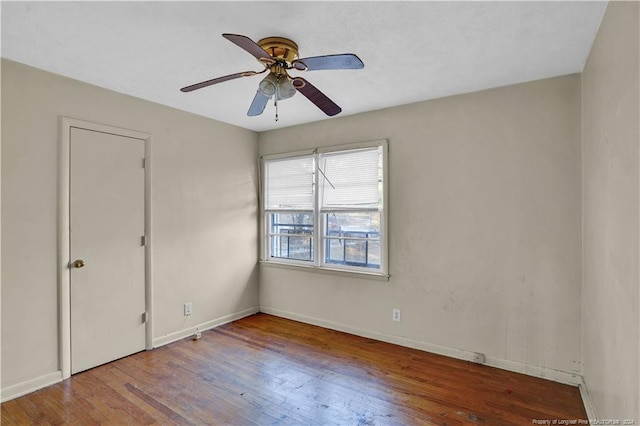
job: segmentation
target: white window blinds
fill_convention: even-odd
[[[320,197],[320,211],[378,209],[381,205],[381,196],[382,162],[381,147],[327,153],[320,155],[319,162]]]
[[[313,191],[314,171],[314,160],[312,156],[297,157],[271,160],[265,162],[265,210],[314,210],[314,195]]]

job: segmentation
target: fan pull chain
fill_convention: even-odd
[[[275,89],[274,104],[276,112],[275,113],[275,121],[277,122],[279,117],[278,116],[278,85],[276,82]],[[279,81],[279,80],[280,79],[276,80]]]

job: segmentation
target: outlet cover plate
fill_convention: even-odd
[[[479,364],[485,364],[486,360],[485,354],[481,353],[474,352],[472,362]]]
[[[396,308],[395,307],[392,311],[392,320],[395,321],[401,321],[401,310]]]

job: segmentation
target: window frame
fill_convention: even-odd
[[[266,155],[261,156],[259,160],[260,192],[260,263],[264,265],[286,267],[301,270],[308,270],[350,275],[376,277],[388,280],[389,276],[388,253],[388,218],[389,214],[388,191],[389,184],[388,167],[388,139],[376,140],[356,143],[330,146],[306,150]],[[318,159],[320,155],[369,148],[380,148],[382,155],[382,203],[378,209],[364,208],[360,211],[378,212],[380,216],[380,268],[374,268],[331,263],[326,261],[326,242],[331,239],[325,236],[326,230],[326,216],[328,212],[321,211],[319,183],[322,176],[318,166]],[[314,171],[313,192],[314,196],[312,244],[313,248],[313,257],[311,261],[275,257],[271,257],[271,213],[291,213],[291,211],[277,211],[266,209],[265,203],[266,197],[265,162],[287,158],[303,157],[304,156],[313,156],[314,162]],[[356,210],[342,210],[341,213],[356,213]]]

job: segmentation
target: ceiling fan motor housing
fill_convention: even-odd
[[[296,43],[289,39],[281,37],[268,37],[260,40],[257,44],[275,59],[285,61],[289,68],[294,60],[298,59],[298,47]]]

